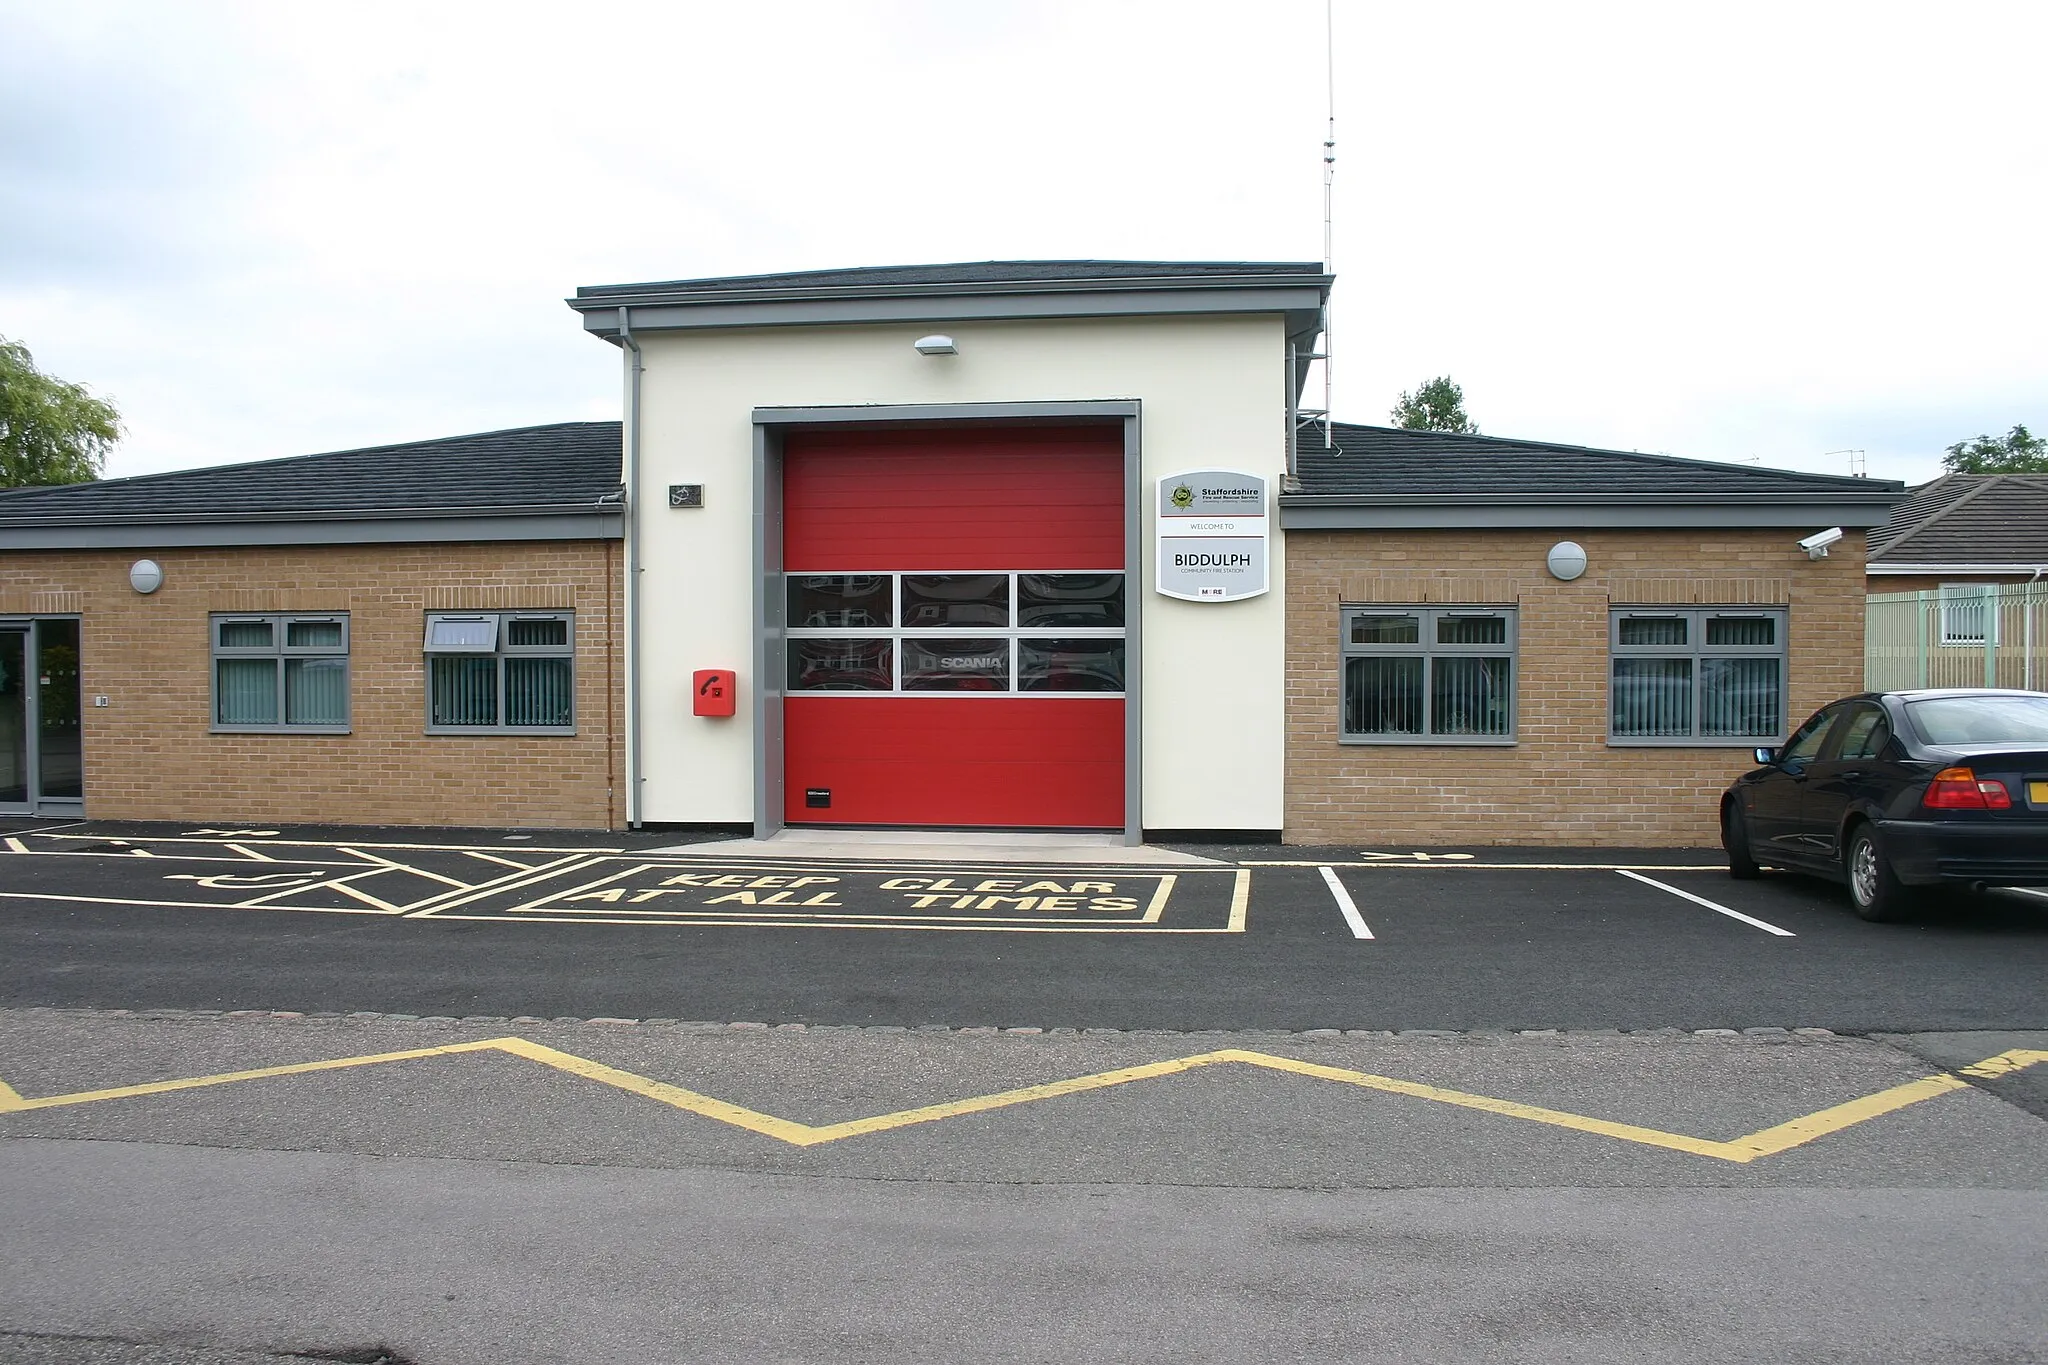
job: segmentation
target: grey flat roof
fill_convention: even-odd
[[[621,428],[619,422],[572,422],[71,485],[0,491],[0,548],[157,544],[290,543],[450,539],[615,538],[621,534]]]
[[[583,313],[585,330],[616,340],[621,309],[629,310],[634,331],[688,328],[914,322],[939,324],[975,320],[1235,313],[1285,314],[1289,338],[1312,343],[1332,278],[1318,262],[1025,260],[866,267],[580,287],[567,304]]]
[[[1904,486],[1894,481],[1795,472],[1510,438],[1332,423],[1333,448],[1325,449],[1319,427],[1303,432],[1296,465],[1302,491],[1281,497],[1283,525],[1294,528],[1461,526],[1813,526],[1869,527],[1883,524]]]
[[[1081,260],[986,261],[831,269],[579,287],[577,300],[665,294],[737,294],[796,293],[814,297],[828,291],[871,291],[882,288],[1007,284],[1053,285],[1109,281],[1183,284],[1196,281],[1229,281],[1260,277],[1320,277],[1324,270],[1319,262],[1240,262]]]

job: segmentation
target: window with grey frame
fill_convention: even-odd
[[[1788,613],[1781,609],[1614,608],[1610,614],[1610,741],[1619,743],[1728,745],[1774,742],[1784,736]]]
[[[216,614],[209,618],[212,664],[213,730],[228,732],[274,732],[345,733],[349,728],[349,619],[346,613],[328,614]]]
[[[792,693],[1122,694],[1125,686],[1125,573],[1118,572],[800,573],[786,574],[787,688]]]
[[[572,612],[513,611],[509,612],[434,612],[426,617],[427,727],[428,733],[574,733],[574,620]]]
[[[1340,738],[1347,743],[1505,744],[1516,739],[1515,681],[1518,622],[1514,607],[1363,606],[1343,608],[1340,642],[1342,681]]]
[[[1954,582],[1941,584],[1939,590],[1942,646],[1981,646],[1998,643],[1999,590],[1997,584],[1986,582]]]

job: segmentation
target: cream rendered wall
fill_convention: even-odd
[[[1152,593],[1152,481],[1166,473],[1201,467],[1240,468],[1267,475],[1276,495],[1286,451],[1285,340],[1279,316],[974,323],[947,326],[961,353],[947,357],[920,357],[910,342],[935,328],[903,325],[637,333],[644,353],[641,487],[643,818],[653,822],[747,822],[753,815],[752,410],[757,407],[1140,399],[1145,553],[1134,569],[1134,607],[1142,613],[1143,823],[1154,829],[1279,829],[1283,822],[1284,707],[1284,557],[1276,525],[1271,545],[1273,590],[1258,599],[1225,605],[1181,602]],[[739,669],[739,714],[728,721],[691,716],[690,673],[713,666]],[[665,506],[670,483],[704,483],[705,507],[686,511]]]

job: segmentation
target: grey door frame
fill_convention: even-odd
[[[37,616],[0,616],[0,632],[17,633],[23,637],[25,666],[23,674],[24,740],[27,763],[26,801],[19,803],[0,803],[0,814],[40,816],[83,815],[84,798],[43,798],[41,791],[41,689],[37,671],[41,623],[53,620],[80,622],[81,655],[83,639],[82,618],[73,614],[57,613]],[[81,674],[80,682],[81,724],[83,696]]]
[[[786,674],[786,605],[782,587],[782,449],[788,431],[877,430],[892,426],[921,429],[1064,425],[1092,422],[1120,424],[1123,441],[1125,516],[1126,627],[1124,844],[1134,846],[1143,843],[1141,795],[1141,583],[1144,561],[1140,401],[1124,400],[790,407],[761,407],[753,410],[753,482],[754,704],[755,838],[766,838],[784,829],[785,743],[782,707]]]

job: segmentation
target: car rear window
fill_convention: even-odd
[[[2048,743],[2048,697],[2014,695],[2009,697],[1977,696],[1934,698],[1907,703],[1907,709],[1918,729],[1930,743],[1941,745],[1992,743]]]

